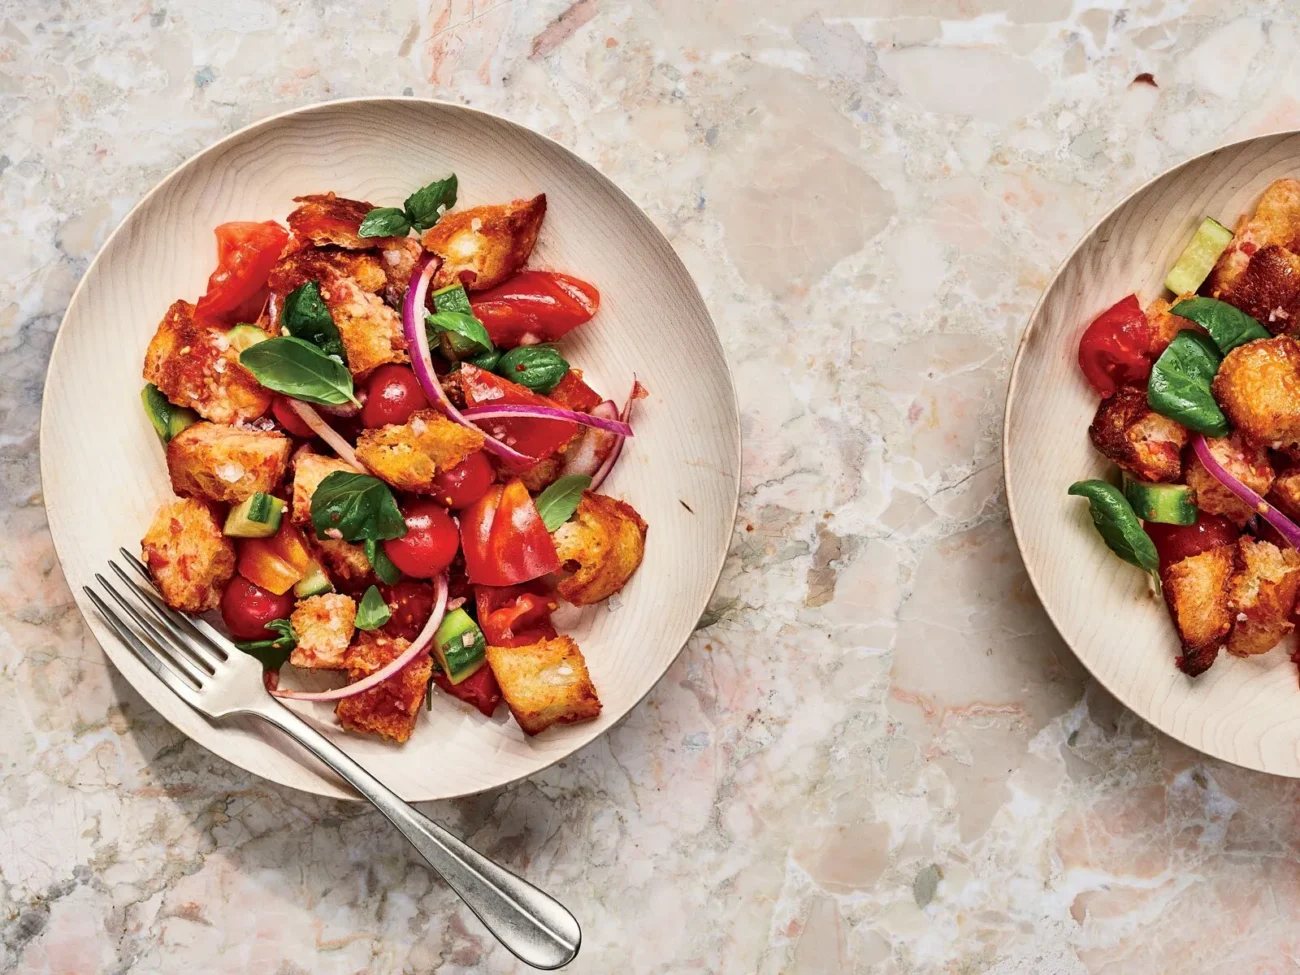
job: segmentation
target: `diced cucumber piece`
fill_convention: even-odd
[[[435,634],[433,642],[435,656],[440,667],[452,684],[458,684],[476,672],[486,661],[485,653],[486,643],[483,633],[471,617],[461,608],[447,613]]]
[[[280,527],[285,504],[283,500],[261,492],[256,492],[229,511],[223,533],[228,536],[242,538],[266,538],[275,535]]]
[[[473,315],[472,307],[465,288],[460,284],[454,284],[434,292],[432,296],[435,312],[459,312]]]
[[[146,413],[162,442],[166,443],[189,426],[198,421],[199,417],[193,410],[175,406],[154,384],[146,384],[142,390],[141,397]]]
[[[333,589],[332,583],[321,565],[314,559],[309,565],[304,576],[294,587],[294,595],[299,598],[304,598],[329,592]]]
[[[1178,295],[1195,292],[1207,278],[1221,254],[1233,238],[1233,233],[1212,218],[1206,217],[1166,278],[1165,285],[1172,292]]]
[[[238,352],[242,352],[252,346],[268,340],[269,336],[259,327],[249,324],[238,324],[227,331],[226,337],[232,347]]]
[[[1145,521],[1181,525],[1194,525],[1197,520],[1197,509],[1192,488],[1179,484],[1152,484],[1139,481],[1125,473],[1123,477],[1124,495],[1138,517]]]

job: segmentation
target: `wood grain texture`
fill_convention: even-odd
[[[564,340],[564,349],[594,387],[619,400],[637,376],[651,393],[636,409],[635,435],[603,491],[628,499],[650,523],[645,562],[617,601],[569,615],[565,626],[582,648],[605,708],[599,721],[559,728],[528,740],[503,709],[489,720],[435,691],[433,713],[423,716],[411,741],[402,748],[339,732],[328,705],[295,705],[354,757],[410,801],[473,794],[540,771],[603,733],[639,702],[672,663],[706,606],[728,549],[738,499],[740,436],[735,394],[720,343],[698,289],[664,237],[631,201],[597,171],[560,145],[506,120],[458,106],[415,99],[354,99],[309,107],[254,124],[197,155],[168,176],[131,212],[98,255],[73,296],[53,350],[44,396],[41,435],[42,479],[51,532],[65,575],[94,634],[120,671],[152,705],[189,736],[229,761],[276,782],[321,794],[348,796],[337,780],[273,731],[251,721],[212,724],[182,704],[118,644],[80,592],[120,545],[135,551],[156,505],[169,494],[163,451],[139,404],[143,352],[166,307],[177,297],[198,298],[215,261],[212,227],[227,220],[284,219],[295,195],[331,190],[380,205],[399,205],[412,189],[452,170],[460,176],[460,207],[547,193],[549,210],[531,265],[565,270],[596,283],[603,297],[597,318]]]
[[[1062,265],[1031,317],[1012,370],[1004,424],[1004,466],[1012,524],[1033,585],[1061,635],[1097,679],[1123,703],[1165,733],[1198,750],[1233,763],[1286,776],[1300,776],[1300,686],[1289,656],[1292,638],[1263,656],[1237,660],[1224,654],[1206,674],[1193,680],[1174,669],[1179,644],[1162,599],[1149,592],[1146,575],[1112,555],[1094,532],[1083,500],[1066,496],[1067,485],[1082,478],[1111,476],[1114,467],[1092,448],[1086,433],[1098,401],[1077,367],[1078,337],[1101,310],[1133,291],[1145,305],[1163,292],[1163,277],[1207,214],[1232,228],[1241,214],[1251,212],[1264,188],[1275,179],[1300,175],[1300,133],[1286,133],[1250,139],[1194,158],[1149,182],[1116,207],[1087,235]]]

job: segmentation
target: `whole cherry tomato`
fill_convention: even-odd
[[[229,325],[253,321],[258,317],[269,294],[268,278],[288,240],[288,232],[275,221],[260,222],[231,222],[215,227],[218,249],[218,266],[209,279],[206,293],[196,302],[195,317],[201,321]]]
[[[1078,354],[1079,364],[1090,384],[1104,397],[1112,396],[1121,385],[1145,384],[1153,365],[1149,353],[1152,331],[1135,295],[1129,295],[1105,311],[1090,324],[1081,337]]]
[[[592,285],[571,276],[552,272],[526,270],[518,273],[496,287],[474,294],[471,303],[474,314],[483,324],[494,343],[502,348],[512,348],[522,344],[554,341],[591,318],[599,307],[599,292]]]
[[[495,481],[495,469],[483,450],[469,455],[459,464],[434,476],[433,480],[436,487],[434,498],[440,503],[453,510],[459,510],[469,506],[483,496]]]
[[[303,421],[290,404],[288,398],[283,396],[276,396],[272,403],[272,412],[278,423],[291,435],[305,439],[309,439],[315,436],[313,429]]]
[[[400,637],[412,642],[416,639],[431,615],[434,603],[434,591],[430,583],[411,580],[404,580],[382,590],[391,612],[390,620],[381,629],[387,636]]]
[[[560,563],[553,540],[522,481],[515,479],[504,485],[494,485],[476,502],[461,513],[461,538],[468,577],[471,583],[492,586],[509,586],[529,581],[559,569]]]
[[[1202,511],[1198,513],[1198,520],[1194,525],[1184,526],[1147,521],[1143,527],[1154,543],[1160,560],[1160,570],[1162,574],[1175,563],[1225,544],[1235,544],[1240,533],[1233,523],[1222,517]]]
[[[429,408],[428,400],[412,369],[404,365],[388,364],[375,369],[367,384],[367,395],[361,413],[362,426],[372,429],[391,424],[404,424],[416,410]]]
[[[222,619],[230,633],[238,641],[253,641],[277,638],[279,634],[264,627],[273,620],[288,618],[293,611],[295,602],[292,594],[275,595],[238,575],[231,580],[222,596],[220,607]]]
[[[456,524],[444,508],[431,500],[416,500],[404,505],[407,534],[399,538],[386,540],[384,544],[385,552],[399,570],[414,578],[432,578],[447,568],[455,557],[459,544],[459,539]]]
[[[433,676],[433,682],[444,691],[455,697],[472,705],[487,717],[491,717],[503,698],[495,676],[489,666],[484,664],[474,674],[457,684],[451,684],[445,674],[436,671]]]

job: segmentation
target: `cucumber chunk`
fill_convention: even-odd
[[[465,288],[460,284],[455,284],[435,291],[432,295],[435,312],[458,312],[473,315],[472,308]]]
[[[321,565],[314,559],[308,566],[303,578],[294,585],[294,595],[299,598],[304,598],[329,592],[333,589],[332,583]]]
[[[227,331],[226,337],[230,344],[236,351],[241,353],[250,347],[265,341],[270,337],[259,327],[249,324],[238,324]]]
[[[1197,520],[1197,510],[1192,489],[1186,485],[1176,484],[1154,484],[1138,481],[1125,472],[1123,479],[1124,495],[1138,517],[1145,521],[1181,525],[1194,525]]]
[[[485,651],[486,643],[483,633],[471,617],[462,609],[456,609],[446,614],[434,637],[433,643],[435,657],[441,669],[452,684],[458,684],[476,672],[486,661]]]
[[[154,384],[146,384],[142,390],[141,397],[147,416],[164,444],[188,427],[198,421],[199,417],[193,410],[175,406]]]
[[[1167,276],[1165,286],[1171,291],[1178,295],[1195,292],[1207,278],[1221,254],[1233,238],[1233,233],[1212,218],[1206,217]]]
[[[241,538],[264,538],[273,536],[279,530],[285,505],[283,500],[261,492],[256,492],[229,511],[223,531],[226,536]]]

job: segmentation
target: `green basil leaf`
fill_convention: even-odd
[[[452,174],[445,179],[432,182],[413,193],[404,203],[405,214],[416,231],[427,230],[438,222],[443,212],[456,204],[458,184],[456,175]]]
[[[298,338],[289,336],[272,338],[253,345],[240,354],[240,361],[264,387],[307,402],[328,405],[356,404],[351,374],[342,362],[328,355],[315,345]]]
[[[400,581],[401,573],[376,540],[367,538],[364,543],[366,556],[376,576],[384,583],[391,586]]]
[[[1256,320],[1228,303],[1207,297],[1197,297],[1181,301],[1170,309],[1171,313],[1195,322],[1206,330],[1224,355],[1239,346],[1255,340],[1271,338],[1271,333]]]
[[[310,281],[297,288],[285,298],[280,323],[291,335],[316,345],[328,355],[337,356],[346,362],[346,353],[337,327],[328,308],[322,300],[318,281]]]
[[[501,376],[541,394],[550,393],[569,370],[569,363],[556,349],[548,345],[519,346],[507,352],[502,356],[495,370]]]
[[[583,493],[593,480],[590,476],[574,474],[561,477],[545,489],[536,499],[535,506],[548,532],[553,532],[571,518],[581,500]]]
[[[369,211],[361,222],[358,232],[358,237],[397,237],[406,236],[410,229],[410,223],[404,211],[395,207],[379,207]]]
[[[297,644],[297,639],[289,619],[276,619],[265,624],[265,628],[277,632],[280,636],[270,639],[257,641],[235,642],[237,648],[261,661],[265,670],[279,670],[284,664]]]
[[[378,478],[365,474],[336,471],[325,476],[311,497],[311,519],[318,538],[339,537],[328,534],[331,529],[336,530],[345,541],[354,542],[402,537],[407,530],[404,518],[388,485]]]
[[[391,611],[377,587],[372,585],[366,591],[358,607],[355,618],[355,628],[368,631],[377,629],[387,623],[391,617]]]
[[[444,354],[453,361],[492,351],[493,344],[485,327],[473,315],[453,311],[428,313],[425,320],[430,340],[442,343]]]
[[[466,360],[484,370],[490,372],[494,371],[500,360],[503,354],[502,350],[498,349],[493,350],[473,356]],[[459,362],[455,365],[459,366]]]
[[[1211,384],[1222,360],[1210,339],[1193,331],[1185,330],[1177,335],[1153,366],[1148,385],[1148,403],[1152,410],[1178,422],[1192,430],[1216,437],[1226,436],[1230,429],[1228,421],[1212,395]]]
[[[1095,479],[1073,483],[1068,490],[1069,495],[1085,497],[1089,502],[1091,516],[1097,530],[1110,549],[1122,559],[1158,577],[1159,559],[1154,543],[1144,530],[1132,508],[1119,489],[1105,481]]]

